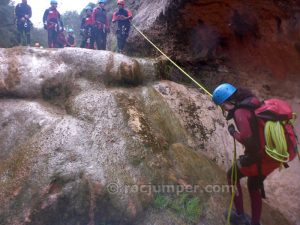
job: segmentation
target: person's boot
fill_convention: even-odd
[[[250,220],[251,222],[250,216],[244,213],[240,214],[238,214],[233,208],[230,215],[230,221],[232,225],[251,225],[251,224]],[[226,219],[227,219],[228,213],[228,211],[226,211],[225,214]]]

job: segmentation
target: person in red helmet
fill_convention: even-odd
[[[95,43],[94,35],[95,37],[94,33],[92,15],[93,9],[90,5],[85,8],[86,16],[82,18],[81,23],[80,29],[80,33],[82,37],[82,41],[80,47],[83,48],[94,49],[94,41]]]
[[[99,0],[98,2],[98,6],[94,9],[92,15],[92,19],[95,29],[95,38],[98,50],[106,50],[106,47],[107,33],[111,32],[110,31],[110,27],[108,19],[106,10],[105,8],[106,0]]]
[[[51,7],[45,10],[43,17],[43,21],[44,27],[48,32],[48,47],[50,48],[54,48],[58,47],[57,41],[58,33],[64,30],[63,25],[60,14],[57,9],[57,4],[58,4],[56,0],[51,0],[50,3]]]
[[[117,5],[118,3],[118,10],[113,13],[112,23],[117,23],[117,29],[116,34],[117,38],[118,52],[123,53],[124,53],[124,49],[126,42],[127,39],[129,35],[130,29],[131,26],[130,21],[132,18],[132,14],[130,10],[126,9],[125,8],[125,1],[123,0],[118,0]]]

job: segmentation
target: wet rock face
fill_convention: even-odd
[[[0,198],[2,205],[0,212],[0,224],[26,224],[30,225],[51,224],[140,224],[159,219],[158,215],[163,215],[166,221],[173,217],[177,218],[178,224],[187,224],[189,219],[175,214],[174,209],[159,210],[152,206],[158,194],[150,191],[144,192],[136,191],[137,185],[204,185],[212,182],[225,183],[224,174],[215,165],[211,165],[208,159],[192,150],[188,145],[188,134],[161,96],[151,84],[147,86],[136,86],[156,79],[155,60],[133,59],[107,52],[93,52],[94,56],[83,58],[88,52],[84,50],[42,50],[19,48],[2,51],[1,85],[0,114],[0,144],[1,148],[0,161]],[[220,207],[218,216],[212,215],[213,199],[217,198],[224,207],[228,196],[196,193],[185,197],[197,203],[198,211],[203,207],[208,208],[200,215],[214,225],[223,220]],[[12,60],[17,63],[15,70],[8,70]],[[150,217],[145,219],[143,215],[149,213]],[[16,78],[18,82],[7,82]],[[165,193],[174,197],[174,193]]]
[[[157,76],[157,60],[134,59],[109,52],[78,49],[44,50],[25,48],[18,48],[7,50],[1,50],[0,91],[1,95],[0,104],[0,224],[22,224],[26,225],[55,224],[117,224],[121,225],[138,224],[224,224],[223,211],[228,206],[229,193],[205,191],[207,185],[226,185],[225,173],[216,164],[224,168],[229,166],[231,157],[226,146],[233,144],[226,134],[226,126],[221,114],[211,102],[209,98],[195,89],[167,81],[153,82]],[[290,224],[279,212],[275,210],[277,224]],[[172,185],[175,189],[168,192],[157,191],[157,186]],[[182,193],[182,188],[198,187],[195,192]],[[8,70],[9,65],[16,60],[18,64],[14,70]],[[264,215],[264,224],[273,224],[272,220]],[[275,211],[265,205],[266,216]],[[7,82],[7,79],[19,81]],[[180,193],[175,191],[180,186]]]
[[[102,52],[92,52],[88,50],[66,49],[62,51],[50,51],[38,49],[24,49],[17,48],[13,49],[1,49],[2,63],[1,62],[0,88],[0,96],[6,96],[29,97],[34,98],[43,96],[47,100],[59,97],[65,98],[73,90],[77,88],[74,85],[74,79],[85,75],[87,79],[107,85],[136,85],[148,82],[154,79],[156,75],[155,66],[156,61],[143,61],[139,63],[137,60],[129,58],[123,55],[104,51]],[[152,66],[150,72],[148,64]],[[92,58],[91,53],[94,53]]]
[[[151,7],[151,1],[143,1],[143,5],[138,3],[140,9],[133,21],[153,42],[191,74],[200,79],[211,92],[220,83],[227,82],[253,90],[260,99],[267,99],[272,97],[281,98],[289,101],[296,113],[300,114],[300,84],[299,77],[300,65],[299,44],[300,32],[299,1],[295,0],[281,1],[250,1],[226,0],[222,1],[206,0],[163,1],[161,7],[154,12],[161,14],[151,23],[147,23],[148,13],[140,13],[145,9]],[[266,188],[269,193],[268,203],[280,207],[282,212],[296,224],[300,219],[298,215],[292,213],[291,208],[299,208],[299,203],[292,200],[299,196],[299,189],[296,181],[300,179],[296,172],[300,167],[298,162],[293,162],[290,169],[282,173],[275,172],[266,182]],[[188,127],[191,136],[198,137],[211,131],[207,126],[203,126],[203,117],[198,115],[207,114],[198,109],[201,103],[192,101],[188,98],[183,97],[182,105],[173,100],[178,100],[176,91],[166,90],[161,83],[157,89],[166,99],[174,111],[183,121],[184,127]],[[217,134],[212,133],[209,145],[204,145],[208,150],[203,149],[209,157],[222,165],[226,164],[231,157],[227,152],[232,150],[232,144],[230,139],[226,138],[223,119],[215,125]],[[134,54],[149,55],[159,54],[135,31],[129,39],[128,49]],[[175,81],[183,81],[182,76],[174,69],[166,78]],[[283,197],[282,192],[277,191],[279,186],[289,188],[290,198]],[[201,121],[192,125],[192,119],[185,118],[190,109],[194,109],[191,114],[198,114],[193,116],[197,122],[200,116]],[[203,146],[202,140],[197,139],[194,143],[197,147]],[[300,123],[296,122],[295,126],[297,133],[300,134]],[[146,50],[141,46],[150,46]]]

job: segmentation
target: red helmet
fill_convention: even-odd
[[[118,0],[117,3],[117,4],[124,5],[125,5],[125,1],[123,0]]]

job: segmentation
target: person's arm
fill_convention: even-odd
[[[242,109],[237,109],[234,114],[234,118],[236,126],[238,130],[233,133],[233,136],[235,139],[246,147],[252,145],[252,143],[256,142],[255,137],[253,134],[253,132],[251,126],[251,122],[253,122],[251,118],[252,117],[252,113],[249,110],[241,108]]]
[[[44,13],[43,18],[44,29],[47,30],[48,26],[47,28],[48,25],[47,23],[48,21],[47,20],[49,11],[47,8]]]
[[[92,13],[92,24],[95,25],[96,23],[96,15],[98,10],[99,9],[95,8]]]
[[[28,6],[27,20],[28,18],[29,20],[32,16],[32,10],[30,6]]]
[[[133,15],[132,16],[132,12],[131,11],[127,9],[128,17],[125,18],[131,20]]]
[[[112,23],[116,23],[114,22],[118,21],[118,19],[117,12],[114,12],[112,18]]]
[[[106,28],[106,32],[108,32],[109,34],[110,30],[110,25],[109,20],[107,14],[106,17],[106,22],[105,26]]]
[[[86,27],[85,22],[86,24],[86,17],[84,17],[83,19],[82,17],[80,28],[80,35],[83,36],[84,36],[84,34]]]
[[[85,29],[85,24],[86,18],[84,18],[86,17],[82,18],[80,27],[81,31],[83,29]]]
[[[49,11],[50,10],[46,9],[43,16],[43,24],[47,23],[47,19]]]
[[[18,4],[15,8],[15,13],[16,19],[20,19],[22,16],[20,10],[20,5]]]

